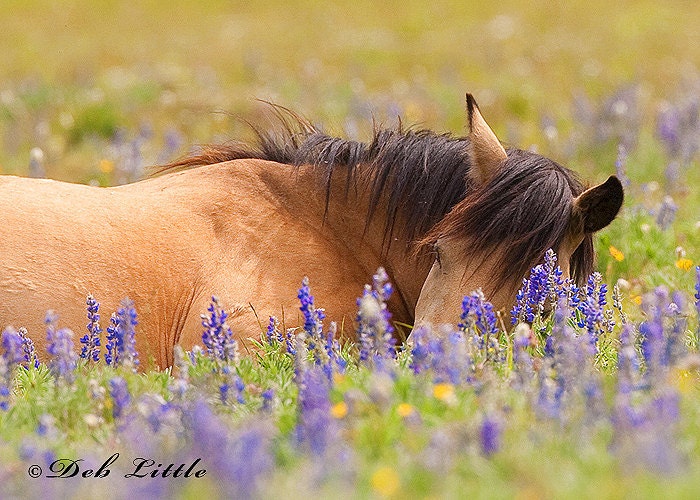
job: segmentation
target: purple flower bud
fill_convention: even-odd
[[[113,401],[113,417],[117,419],[124,415],[131,401],[131,396],[129,392],[126,380],[121,377],[114,377],[109,381],[110,389],[110,395]]]

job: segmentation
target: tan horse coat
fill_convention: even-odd
[[[160,368],[173,363],[173,346],[179,342],[186,350],[201,342],[201,318],[214,294],[226,308],[238,310],[230,324],[239,338],[258,337],[261,329],[253,308],[264,328],[269,315],[284,316],[287,328],[301,324],[296,294],[304,275],[309,276],[316,301],[347,334],[354,332],[355,300],[380,264],[386,266],[397,290],[391,308],[397,320],[409,322],[429,266],[407,265],[406,242],[395,242],[388,257],[380,259],[383,232],[380,222],[374,222],[364,234],[366,202],[351,195],[346,205],[342,172],[337,173],[327,217],[324,223],[325,194],[316,176],[303,167],[296,174],[290,166],[259,160],[238,160],[169,174],[120,187],[102,188],[44,180],[0,176],[0,215],[2,222],[0,241],[0,325],[25,326],[42,353],[45,348],[44,315],[49,308],[59,313],[59,325],[73,329],[75,343],[86,331],[85,297],[90,292],[99,302],[103,329],[124,296],[133,299],[139,316],[136,345],[147,368],[151,357]]]

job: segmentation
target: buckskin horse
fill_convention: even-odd
[[[468,138],[398,128],[376,130],[370,144],[329,137],[284,108],[274,107],[283,126],[276,132],[258,130],[257,146],[235,143],[206,147],[197,153],[160,168],[145,180],[119,187],[101,188],[47,180],[2,176],[0,182],[0,324],[26,327],[41,351],[45,348],[43,319],[47,308],[58,311],[62,324],[80,333],[86,323],[84,304],[88,292],[102,303],[102,312],[115,310],[126,295],[134,301],[139,314],[137,345],[143,359],[152,358],[159,367],[172,365],[174,344],[188,349],[201,341],[200,317],[214,294],[233,314],[229,324],[240,339],[260,333],[259,318],[285,313],[286,327],[300,324],[295,297],[303,276],[309,276],[316,300],[345,333],[354,331],[355,304],[364,284],[380,265],[386,268],[395,288],[390,307],[396,320],[409,324],[456,322],[462,296],[481,287],[497,309],[509,309],[522,279],[550,247],[557,251],[564,273],[581,282],[591,271],[595,260],[591,234],[609,224],[618,213],[624,194],[616,177],[586,190],[573,172],[538,154],[518,149],[505,149],[485,122],[472,96],[467,94]]]

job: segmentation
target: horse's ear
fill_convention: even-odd
[[[610,176],[605,182],[587,190],[573,200],[573,215],[582,223],[583,233],[589,233],[597,231],[605,227],[613,221],[620,209],[623,202],[624,194],[622,185],[619,179],[614,176]]]
[[[498,171],[507,157],[507,153],[494,133],[483,118],[474,97],[468,93],[466,99],[469,128],[469,155],[471,162],[469,173],[470,178],[480,184],[485,183]]]

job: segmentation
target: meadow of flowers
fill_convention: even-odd
[[[305,324],[300,332],[284,331],[274,316],[256,343],[256,355],[241,356],[225,310],[215,296],[202,318],[202,348],[186,353],[177,347],[173,371],[137,373],[138,315],[128,299],[111,317],[103,340],[99,304],[91,295],[86,300],[87,333],[77,341],[52,312],[46,314],[49,361],[40,364],[25,331],[8,328],[3,332],[0,365],[1,490],[4,496],[125,497],[135,494],[155,498],[210,496],[236,498],[315,495],[388,497],[413,496],[627,496],[669,494],[688,497],[695,489],[700,472],[697,445],[699,355],[694,346],[700,302],[700,267],[696,271],[695,297],[660,286],[641,297],[642,321],[632,321],[623,307],[619,285],[609,290],[597,271],[582,289],[563,277],[551,250],[523,283],[510,325],[503,325],[480,290],[465,297],[456,326],[436,332],[423,328],[416,330],[410,344],[397,349],[386,301],[393,291],[382,268],[358,298],[357,342],[341,345],[335,338],[336,324],[324,324],[324,311],[315,304],[308,279],[302,281],[298,296]]]
[[[596,237],[597,270],[580,289],[562,276],[552,252],[526,277],[511,315],[497,317],[479,289],[464,298],[453,328],[415,330],[411,344],[399,343],[386,302],[393,288],[381,268],[358,293],[355,342],[341,343],[313,297],[313,277],[299,284],[299,311],[304,326],[290,331],[280,318],[269,318],[251,350],[243,347],[229,326],[227,306],[214,298],[202,317],[202,348],[189,353],[176,349],[175,366],[169,371],[139,371],[139,311],[126,297],[116,312],[100,309],[100,297],[87,296],[85,325],[62,325],[59,311],[47,311],[45,333],[0,325],[0,498],[255,498],[259,497],[462,498],[695,498],[700,478],[700,271],[699,154],[700,142],[700,57],[696,23],[700,4],[646,0],[552,4],[548,2],[424,2],[405,0],[338,2],[199,2],[108,2],[27,0],[2,4],[4,61],[0,71],[0,172],[103,185],[121,184],[143,178],[150,165],[172,161],[195,143],[252,137],[240,118],[266,126],[255,97],[278,102],[348,138],[367,139],[373,120],[464,133],[463,93],[473,92],[500,138],[509,144],[534,148],[595,182],[616,171],[625,186],[625,205],[618,219]],[[29,336],[47,335],[48,359],[38,362]]]

